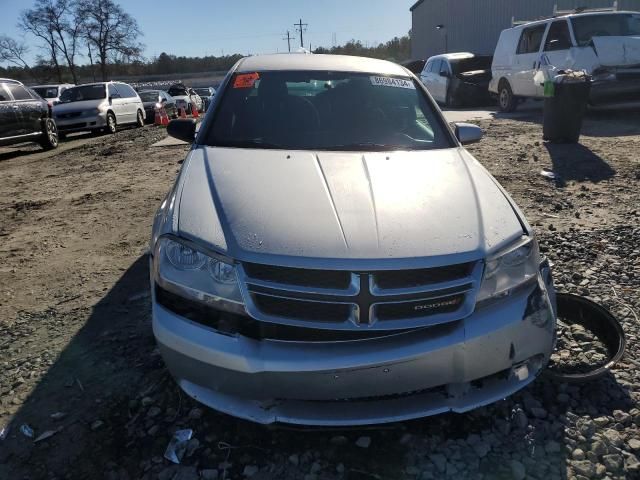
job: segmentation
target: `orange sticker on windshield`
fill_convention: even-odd
[[[260,78],[258,73],[256,72],[254,73],[240,74],[236,76],[234,81],[233,88],[252,88],[257,80]]]

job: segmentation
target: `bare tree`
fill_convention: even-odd
[[[123,10],[123,8],[112,0],[80,0],[76,6],[85,16],[83,33],[88,43],[95,48],[103,82],[108,80],[108,64],[125,58],[130,60],[140,58],[143,46],[137,39],[142,35],[136,20]]]
[[[20,17],[19,26],[26,32],[30,33],[44,41],[45,48],[50,56],[58,75],[58,80],[62,82],[62,74],[58,57],[62,56],[68,67],[75,83],[77,83],[77,78],[75,60],[82,38],[81,34],[83,27],[84,12],[80,9],[74,8],[73,0],[36,0],[34,7],[28,10],[23,11]]]
[[[8,62],[20,67],[22,67],[28,71],[30,70],[30,67],[26,61],[25,57],[29,50],[27,46],[24,42],[20,42],[6,35],[0,35],[0,62]]]

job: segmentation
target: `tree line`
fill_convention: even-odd
[[[33,7],[22,12],[18,22],[19,30],[37,39],[40,53],[32,63],[28,62],[31,47],[24,41],[0,34],[0,63],[4,63],[7,67],[0,67],[0,76],[29,82],[46,83],[78,83],[101,80],[106,81],[112,78],[160,76],[174,74],[186,74],[228,70],[241,58],[240,54],[220,56],[189,57],[172,55],[165,52],[146,60],[142,55],[144,46],[138,39],[143,35],[136,20],[113,0],[36,0]],[[370,47],[357,40],[352,40],[343,45],[330,48],[318,47],[313,53],[356,55],[384,59],[400,62],[410,58],[410,34]]]

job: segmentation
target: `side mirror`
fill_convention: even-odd
[[[455,130],[455,134],[458,139],[462,145],[466,145],[475,143],[481,140],[483,136],[483,130],[479,127],[475,125],[466,123],[455,123],[454,126]]]
[[[192,143],[195,139],[196,125],[196,120],[192,119],[176,119],[170,121],[167,127],[167,132],[170,136],[188,143]]]

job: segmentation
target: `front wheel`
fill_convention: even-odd
[[[137,113],[136,122],[136,126],[139,127],[144,127],[144,118],[143,114],[141,110],[138,110]]]
[[[105,133],[111,134],[115,134],[117,129],[116,116],[111,112],[107,114],[107,120],[106,118],[107,125],[105,128]]]
[[[514,95],[510,86],[506,81],[501,83],[499,89],[498,100],[498,104],[501,111],[507,113],[515,111],[517,104],[517,100]]]
[[[43,149],[48,150],[57,148],[59,141],[59,137],[57,127],[53,119],[48,118],[43,121],[43,128],[42,137],[40,143]]]

